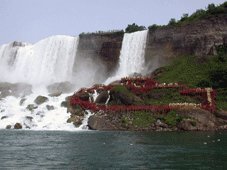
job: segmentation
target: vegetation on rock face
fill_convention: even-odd
[[[144,26],[140,26],[134,23],[133,24],[129,24],[125,30],[126,33],[130,33],[138,31],[146,30],[146,27]]]
[[[223,4],[216,6],[214,5],[216,4],[209,4],[207,8],[208,9],[199,9],[191,15],[190,16],[186,13],[183,14],[180,20],[177,21],[175,18],[171,18],[168,24],[168,26],[178,26],[189,23],[195,21],[205,18],[208,18],[212,16],[221,15],[227,15],[227,2],[224,2]],[[156,29],[161,27],[165,27],[165,25],[163,26],[154,24],[148,27],[149,30],[152,31],[156,30]]]
[[[145,105],[168,105],[170,103],[185,103],[183,102],[192,103],[198,103],[198,101],[197,100],[192,98],[193,97],[185,96],[181,95],[177,89],[167,88],[165,89],[153,89],[148,93],[144,94],[143,97]]]
[[[89,35],[87,36],[92,35],[117,35],[115,36],[120,35],[118,36],[122,35],[123,37],[124,31],[125,30],[111,30],[107,31],[102,31],[90,32],[86,32],[88,33],[82,32],[79,36],[81,37],[86,36]]]
[[[131,126],[135,128],[146,128],[152,125],[156,120],[151,114],[152,113],[141,111],[135,111],[137,112],[132,112],[129,114],[125,114],[127,115],[123,116],[122,121],[123,125],[127,127],[130,127]]]
[[[155,78],[160,82],[170,83],[173,82],[177,82],[188,85],[191,87],[212,87],[217,89],[217,105],[219,109],[227,109],[226,95],[227,87],[227,47],[223,46],[217,47],[217,55],[213,57],[200,59],[192,56],[185,56],[177,59],[172,63],[168,66],[166,66],[162,74],[159,75]]]
[[[172,126],[176,126],[177,124],[178,123],[182,121],[183,119],[184,118],[180,115],[178,115],[175,111],[171,111],[164,117],[164,121],[167,125]]]
[[[135,95],[124,86],[122,85],[117,85],[113,87],[113,88],[110,92],[110,97],[111,95],[109,103],[110,105],[114,105],[118,104],[119,105],[123,104],[126,105],[130,105],[135,104],[135,105],[139,104],[143,104],[141,103],[141,99]]]

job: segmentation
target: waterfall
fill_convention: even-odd
[[[73,65],[76,53],[78,41],[78,37],[74,37],[59,35],[57,36],[53,36],[42,40],[33,45],[25,44],[21,43],[21,44],[14,43],[8,44],[1,46],[0,51],[0,77],[2,82],[25,82],[33,85],[48,84],[56,82],[66,81],[71,79]]]
[[[65,100],[66,97],[72,95],[71,93],[53,97],[49,96],[46,87],[52,83],[70,81],[71,83],[73,72],[73,66],[76,55],[78,42],[78,38],[69,36],[57,35],[42,40],[34,44],[22,43],[15,42],[3,45],[0,48],[0,129],[4,129],[7,127],[13,128],[16,123],[20,123],[23,129],[42,130],[77,130],[72,123],[67,123],[67,119],[71,116],[69,112],[68,114],[66,108],[61,107],[61,102]],[[20,94],[25,88],[32,87],[28,85],[23,87],[23,84],[17,84],[21,82],[33,85],[31,94]],[[45,103],[38,105],[33,101],[40,95],[47,97],[47,101]],[[32,109],[28,109],[29,105]],[[15,96],[16,94],[20,96]]]
[[[83,81],[94,82],[89,75],[93,75],[94,69],[100,67],[92,63],[95,67],[90,67],[79,69],[80,72],[73,73],[74,61],[79,64],[86,63],[85,61],[77,59],[76,54],[77,54],[78,38],[60,35],[44,39],[34,44],[22,43],[14,42],[0,46],[0,130],[9,127],[13,128],[16,123],[20,123],[24,129],[43,130],[80,130],[87,125],[86,123],[90,114],[86,116],[82,125],[76,129],[72,123],[67,123],[67,119],[70,117],[70,113],[67,113],[67,109],[61,106],[61,102],[66,99],[64,98],[73,94],[62,94],[59,96],[48,96],[47,86],[56,82],[63,82],[68,81],[72,82],[77,81],[77,87],[73,89],[75,90],[82,87]],[[144,54],[146,43],[147,31],[141,31],[124,35],[120,58],[119,68],[116,72],[115,76],[109,79],[109,82],[134,73],[135,72],[140,73],[143,71],[144,59]],[[18,83],[22,82],[33,85],[32,94],[20,94],[21,90],[27,91],[21,83],[19,89],[9,83]],[[42,104],[36,104],[34,101],[38,95],[46,96],[48,101]],[[16,96],[10,95],[14,93],[19,94]],[[82,74],[83,78],[75,78],[77,77],[81,77]],[[5,84],[2,82],[10,82]],[[28,108],[32,106],[32,110]],[[11,89],[7,86],[12,86]],[[6,97],[1,97],[5,95]]]
[[[140,31],[133,33],[125,33],[124,35],[120,57],[119,67],[115,74],[116,75],[112,77],[107,79],[105,83],[106,84],[110,83],[123,77],[128,76],[134,73],[142,73],[144,66],[145,59],[144,58],[146,45],[147,33],[148,31],[146,30],[144,31]]]

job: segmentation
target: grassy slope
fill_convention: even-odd
[[[159,76],[156,78],[159,82],[166,83],[177,82],[188,85],[188,86],[193,87],[210,87],[208,86],[214,87],[217,91],[217,105],[219,109],[222,109],[227,110],[227,82],[225,76],[227,72],[227,50],[222,47],[219,51],[219,53],[217,56],[211,57],[206,61],[199,59],[202,61],[198,61],[198,59],[192,56],[184,56],[176,59],[173,63],[168,66],[165,67],[165,71]],[[220,71],[225,74],[220,74],[220,75],[216,72]]]

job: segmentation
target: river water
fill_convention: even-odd
[[[140,132],[108,132],[86,131],[71,132],[67,131],[48,131],[0,130],[0,169],[93,169],[136,169],[140,170],[147,169],[227,169],[227,132],[152,132],[148,133]]]

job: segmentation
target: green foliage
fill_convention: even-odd
[[[226,68],[221,68],[217,70],[212,70],[209,74],[210,82],[211,80],[212,87],[217,88],[223,88],[227,87],[227,72]]]
[[[116,35],[114,36],[118,35],[121,36],[122,35],[123,37],[124,31],[125,30],[111,30],[107,31],[102,31],[90,32],[86,32],[88,33],[83,32],[80,34],[79,35],[80,37],[94,35]]]
[[[120,93],[126,95],[133,95],[125,86],[121,85],[116,85],[116,87],[115,85],[111,91],[115,92],[116,93]]]
[[[217,49],[218,55],[211,58],[207,59],[207,61],[201,63],[199,60],[192,56],[185,56],[174,60],[172,64],[166,67],[164,72],[156,78],[159,82],[166,83],[177,82],[188,85],[191,87],[210,87],[210,86],[218,90],[217,105],[219,109],[226,109],[227,111],[227,98],[224,97],[227,96],[227,92],[219,89],[223,89],[227,87],[227,47],[223,46],[218,46]]]
[[[217,95],[216,100],[217,108],[220,109],[227,110],[227,88],[219,88],[221,89],[217,89]]]
[[[183,117],[179,115],[174,111],[170,111],[167,115],[167,116],[164,117],[164,122],[170,126],[172,126],[172,127],[177,125],[177,124],[183,120]]]
[[[191,22],[196,21],[203,18],[208,18],[212,16],[220,14],[227,15],[227,2],[224,2],[224,3],[218,6],[216,6],[213,4],[209,4],[206,10],[200,9],[199,9],[191,15],[190,16],[187,14],[183,14],[183,15],[180,20],[173,24],[178,25],[186,24]],[[171,25],[170,22],[169,25]]]
[[[134,23],[133,24],[129,24],[125,30],[126,33],[130,33],[138,31],[146,30],[146,27],[144,26],[140,26]]]
[[[122,123],[126,126],[131,126],[137,128],[146,128],[153,124],[156,120],[151,114],[151,113],[146,112],[142,111],[135,111],[137,112],[132,112],[128,115],[124,115],[122,119]]]
[[[185,13],[185,15],[184,13],[180,20],[182,22],[188,19],[189,15]]]
[[[211,3],[213,4],[209,4],[207,8],[208,12],[212,13],[213,12],[216,10],[215,4]]]
[[[164,72],[158,77],[157,78],[158,81],[162,83],[168,83],[177,82],[182,84],[186,84],[191,87],[195,87],[200,81],[205,79],[206,80],[208,75],[203,71],[209,69],[209,65],[208,67],[207,64],[201,64],[196,61],[195,57],[191,56],[183,56],[183,57],[175,59],[171,65],[167,66]],[[200,68],[202,67],[203,69]]]
[[[175,18],[171,18],[168,24],[168,25],[172,25],[172,26],[176,25],[176,19]]]
[[[155,31],[157,29],[162,27],[162,26],[154,24],[150,26],[147,28],[151,31]]]
[[[179,103],[184,102],[193,103],[197,103],[198,101],[188,96],[184,96],[179,93],[178,89],[174,89],[170,88],[169,89],[165,88],[167,89],[154,89],[149,92],[150,93],[145,94],[144,98],[145,104],[150,105],[165,105],[171,103]]]

